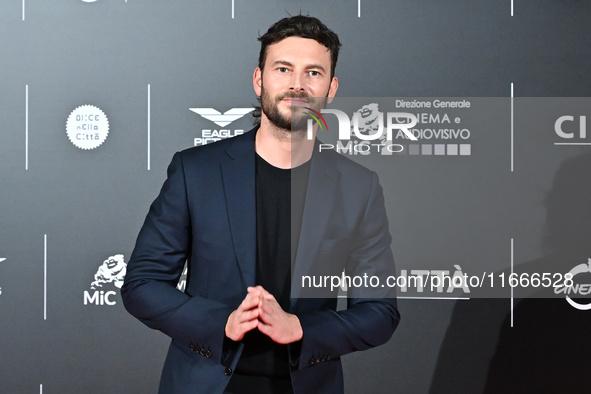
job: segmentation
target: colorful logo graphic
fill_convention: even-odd
[[[338,121],[338,139],[342,141],[347,141],[352,139],[352,137],[365,141],[371,141],[381,139],[385,133],[387,141],[393,141],[394,130],[399,130],[407,138],[416,142],[417,137],[413,135],[410,129],[416,125],[418,121],[417,117],[413,114],[400,112],[388,112],[386,115],[388,120],[385,127],[382,117],[385,114],[379,113],[377,104],[371,104],[354,113],[352,121],[346,113],[340,110],[323,108],[319,112],[305,106],[314,113],[306,113],[315,119],[320,125],[320,121],[317,117],[321,118],[326,126],[326,122],[320,113],[325,114],[331,114],[335,115]],[[372,123],[376,121],[378,125],[375,130],[371,127],[372,134],[365,134],[359,129],[360,122],[359,118],[365,119],[368,116],[374,113],[374,109],[377,115],[382,115],[375,119],[372,119]],[[364,133],[370,129],[365,128],[365,120],[361,122]],[[308,138],[311,138],[311,133],[308,129]],[[406,122],[399,123],[402,119]]]
[[[323,131],[325,127],[327,132],[328,131],[328,127],[326,122],[324,118],[321,113],[313,109],[308,107],[303,107],[306,109],[312,112],[304,112],[304,114],[308,115],[313,118]],[[324,123],[324,128],[323,126]]]

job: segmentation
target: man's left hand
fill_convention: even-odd
[[[296,342],[302,339],[303,335],[303,329],[297,316],[286,312],[283,310],[272,294],[263,289],[263,295],[259,304],[259,317],[258,330],[269,337],[275,342],[281,344],[286,344]]]

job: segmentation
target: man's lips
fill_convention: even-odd
[[[304,105],[308,104],[308,100],[306,98],[286,97],[281,100],[289,104],[300,105]]]

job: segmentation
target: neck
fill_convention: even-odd
[[[314,143],[314,139],[310,140],[306,138],[306,132],[292,132],[288,130],[278,128],[269,122],[267,118],[263,114],[261,118],[261,124],[255,139],[255,149],[258,155],[273,166],[284,169],[294,168],[310,160],[313,152]]]

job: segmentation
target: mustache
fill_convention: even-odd
[[[306,98],[310,96],[305,92],[300,92],[288,91],[284,93],[283,93],[278,96],[277,97],[277,101],[279,101],[285,98]]]

